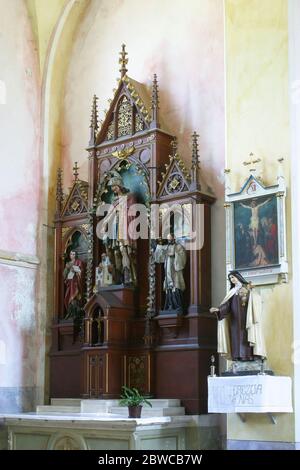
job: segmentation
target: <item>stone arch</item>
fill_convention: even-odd
[[[84,16],[86,10],[89,6],[91,0],[67,0],[63,6],[49,41],[46,58],[42,74],[41,116],[40,160],[42,164],[42,179],[40,217],[40,230],[38,236],[38,252],[42,254],[37,289],[39,293],[38,298],[38,310],[42,323],[46,322],[49,331],[53,313],[53,295],[52,291],[53,283],[53,255],[54,239],[53,222],[55,210],[55,186],[57,169],[61,164],[61,136],[60,131],[61,127],[61,95],[64,85],[68,62],[65,58],[69,57],[72,45],[72,39]],[[45,382],[44,396],[47,400],[49,392],[49,370],[46,356],[45,370],[40,370],[41,382]],[[44,348],[50,349],[47,343]],[[42,313],[46,311],[46,319]],[[42,296],[42,292],[47,293]]]

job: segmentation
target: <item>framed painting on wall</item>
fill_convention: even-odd
[[[255,284],[270,284],[280,282],[287,282],[288,266],[287,262],[286,243],[285,201],[286,189],[283,176],[278,179],[278,184],[267,187],[263,185],[262,181],[251,175],[238,193],[227,193],[225,206],[226,210],[226,248],[227,258],[226,262],[227,272],[234,270],[240,271],[244,277]]]
[[[276,195],[269,196],[260,197],[233,203],[234,207],[234,237],[235,241],[234,245],[235,251],[234,255],[235,261],[235,270],[274,265],[278,265],[279,261],[278,242],[278,234],[277,199]]]

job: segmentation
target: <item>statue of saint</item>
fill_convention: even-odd
[[[109,256],[105,253],[102,253],[101,257],[101,261],[97,269],[96,276],[97,283],[99,287],[107,287],[114,284],[114,272],[115,270],[113,265],[110,260]]]
[[[183,294],[185,289],[185,283],[183,275],[183,271],[186,264],[186,251],[182,244],[176,242],[175,238],[172,234],[168,234],[167,238],[168,242],[165,246],[160,239],[157,245],[154,253],[155,263],[164,263],[165,274],[164,285],[164,289],[166,294],[165,301],[164,310],[176,311],[179,314],[183,314],[184,304]]]
[[[65,268],[63,274],[65,286],[66,287],[64,299],[64,304],[67,312],[65,316],[66,320],[70,316],[78,316],[78,311],[81,310],[81,304],[83,299],[84,279],[84,263],[78,259],[76,251],[72,250],[70,253],[70,261],[66,263]]]
[[[100,235],[106,248],[106,252],[113,253],[114,261],[114,265],[116,269],[116,279],[120,279],[123,284],[128,285],[136,285],[137,276],[136,275],[136,242],[131,235],[130,225],[134,218],[134,214],[130,214],[130,208],[136,201],[134,194],[124,187],[122,177],[115,171],[113,175],[108,182],[107,186],[111,187],[114,197],[110,210],[102,221],[102,226],[103,230],[107,227],[109,231],[105,232],[100,231]]]
[[[238,271],[231,271],[228,276],[230,284],[230,289],[218,308],[211,307],[210,312],[216,314],[218,321],[218,353],[222,354],[228,359],[235,361],[251,361],[260,358],[266,358],[266,352],[262,330],[261,307],[261,301],[260,297]]]

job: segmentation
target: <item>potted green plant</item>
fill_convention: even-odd
[[[149,396],[144,395],[139,392],[136,388],[130,388],[126,386],[122,386],[123,391],[120,397],[120,405],[128,407],[129,418],[141,418],[141,412],[143,404],[153,407],[150,401],[148,401]]]

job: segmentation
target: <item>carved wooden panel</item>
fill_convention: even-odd
[[[87,353],[86,360],[86,376],[87,374],[86,394],[91,397],[101,397],[104,392],[104,367],[105,369],[104,355],[100,353]]]
[[[147,373],[147,355],[141,355],[139,356],[130,356],[128,359],[128,371],[129,375],[128,379],[130,387],[135,387],[139,390],[146,390],[147,377],[146,373]]]
[[[123,96],[121,99],[118,111],[117,130],[118,128],[118,137],[124,136],[133,134],[132,133],[132,107],[130,102],[126,96]]]

